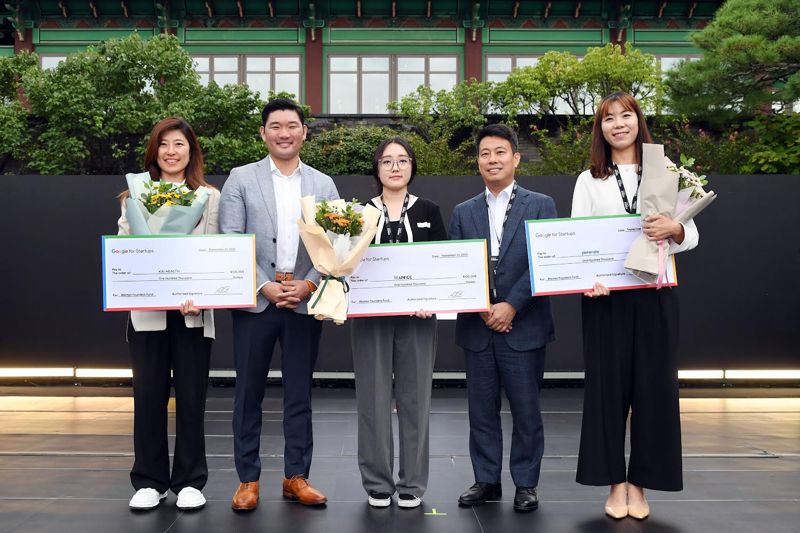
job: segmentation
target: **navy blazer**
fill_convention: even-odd
[[[495,282],[498,298],[507,302],[515,308],[516,315],[512,322],[512,330],[504,335],[508,346],[517,351],[531,351],[542,347],[555,339],[549,297],[532,297],[524,220],[557,218],[555,204],[551,197],[524,189],[518,185],[516,197],[506,223],[499,253]],[[451,240],[468,239],[485,239],[489,244],[490,232],[485,191],[475,197],[456,206],[450,222],[449,235]],[[458,313],[456,328],[456,344],[466,350],[476,352],[486,349],[492,337],[492,330],[487,327],[478,313]]]

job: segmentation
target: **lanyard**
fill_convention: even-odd
[[[613,169],[625,209],[628,214],[636,214],[639,187],[642,177],[642,171],[641,166],[638,166],[637,171],[637,189],[631,204],[629,204],[627,196],[621,176],[617,165],[613,163]]]
[[[492,210],[489,205],[488,199],[485,195],[486,204],[491,216],[489,217],[491,226],[495,229],[495,235],[498,245],[498,249],[502,242],[505,227],[516,196],[517,187],[517,183],[515,180],[505,212],[501,228],[499,232],[494,227],[494,217],[491,212]]]
[[[400,238],[404,228],[404,223],[409,201],[408,191],[405,196],[403,205],[399,221],[397,233],[393,237],[389,217],[388,209],[381,194],[381,202],[383,206],[384,216],[384,221],[388,243],[396,243],[400,242]]]

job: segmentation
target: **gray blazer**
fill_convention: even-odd
[[[256,281],[258,287],[275,278],[275,263],[277,255],[277,217],[275,193],[271,168],[268,157],[260,161],[232,169],[223,187],[220,200],[219,215],[221,233],[251,233],[256,235]],[[305,164],[301,164],[301,196],[315,195],[317,201],[338,199],[339,195],[332,179],[328,176]],[[301,239],[299,243],[294,272],[296,279],[307,279],[318,285],[321,275],[315,270]],[[243,310],[257,313],[261,312],[271,303],[259,293],[257,297],[257,307]],[[307,300],[299,304],[294,311],[307,315]]]

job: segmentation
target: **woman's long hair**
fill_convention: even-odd
[[[592,138],[590,158],[590,172],[595,179],[604,179],[613,173],[611,154],[611,147],[604,137],[602,129],[602,120],[608,112],[609,107],[615,102],[619,102],[623,108],[636,114],[638,122],[638,134],[635,141],[636,149],[637,163],[641,165],[642,157],[642,144],[653,142],[641,109],[636,99],[626,92],[615,92],[603,98],[596,110],[592,132]]]
[[[153,181],[160,181],[162,171],[158,165],[158,150],[163,137],[168,132],[174,130],[180,130],[186,138],[190,149],[190,160],[184,171],[184,176],[186,184],[190,189],[195,190],[202,186],[209,186],[204,177],[204,160],[202,151],[195,133],[189,124],[181,118],[169,117],[157,122],[151,131],[150,138],[145,150],[144,167],[149,173]],[[123,201],[130,193],[126,190],[117,197]]]

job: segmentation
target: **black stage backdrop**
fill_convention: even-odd
[[[130,367],[125,342],[126,313],[103,313],[102,308],[100,235],[116,234],[119,209],[115,196],[126,186],[121,176],[0,176],[3,203],[0,216],[2,222],[0,278],[4,284],[0,309],[0,366]],[[794,203],[800,195],[799,176],[714,176],[710,180],[720,198],[698,218],[700,247],[677,257],[681,315],[681,369],[800,368],[800,280],[800,237],[800,213]],[[558,340],[548,348],[547,371],[579,371],[583,369],[581,354],[580,295],[552,297]],[[446,225],[454,205],[483,191],[480,177],[417,177],[411,187],[414,193],[440,204]],[[352,371],[348,326],[324,325],[317,371]],[[554,197],[560,215],[569,216],[574,177],[520,177],[520,185]],[[454,344],[454,321],[440,320],[437,371],[463,370],[463,355]],[[217,311],[217,338],[213,350],[212,369],[233,368],[231,323],[228,311]],[[366,199],[373,196],[373,179],[361,176],[342,176],[334,178],[342,197]],[[220,188],[225,177],[209,179]],[[280,368],[277,357],[272,367]]]

